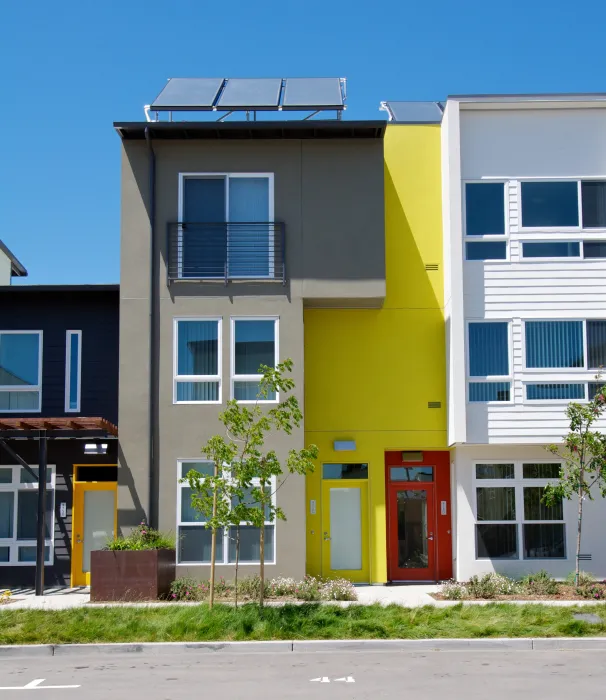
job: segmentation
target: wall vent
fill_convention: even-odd
[[[590,554],[580,554],[578,555],[579,561],[591,561],[592,559],[592,555]]]
[[[442,405],[440,401],[432,401],[428,402],[428,408],[433,409],[438,409],[442,407]]]
[[[439,269],[439,264],[437,263],[429,263],[425,265],[426,272],[427,271],[438,271]]]

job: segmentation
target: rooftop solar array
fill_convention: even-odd
[[[336,110],[338,118],[345,107],[345,79],[337,78],[171,78],[158,96],[148,109],[158,112],[170,111],[217,111],[221,112],[269,110],[282,111],[308,111]]]
[[[437,124],[441,123],[443,115],[443,110],[438,102],[382,102],[381,109],[388,112],[390,121],[397,123],[430,124],[434,123]]]

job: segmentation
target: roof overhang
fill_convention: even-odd
[[[4,243],[0,240],[0,251],[4,253],[10,261],[11,265],[11,276],[16,277],[24,277],[28,276],[28,271],[23,265]]]
[[[469,110],[546,109],[571,109],[602,108],[606,107],[606,93],[567,93],[565,94],[496,94],[474,95],[450,95],[447,101],[459,103],[460,109]]]
[[[106,419],[98,417],[43,417],[43,418],[24,416],[22,417],[0,417],[0,437],[23,438],[32,438],[37,439],[42,432],[48,439],[77,439],[101,437],[110,439],[118,437],[118,427]]]
[[[294,120],[292,121],[241,121],[209,122],[196,121],[192,122],[115,122],[114,127],[122,140],[142,140],[146,138],[146,131],[153,140],[163,139],[168,140],[235,140],[288,139],[383,139],[387,121],[381,120],[349,121],[345,120]]]

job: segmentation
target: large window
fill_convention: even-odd
[[[465,235],[468,239],[465,245],[466,259],[470,261],[503,260],[507,259],[507,246],[505,238],[506,229],[505,216],[505,183],[499,182],[467,182],[465,186]]]
[[[231,371],[232,397],[239,401],[246,402],[274,402],[279,399],[275,393],[270,393],[267,397],[260,397],[259,393],[262,374],[258,373],[261,366],[275,367],[278,361],[278,318],[252,318],[232,318],[231,347]]]
[[[585,229],[606,228],[606,181],[586,181],[572,180],[570,181],[525,181],[521,183],[522,212],[522,226],[526,228],[581,228]]]
[[[546,559],[566,557],[564,510],[561,500],[549,508],[542,501],[545,486],[559,475],[560,463],[521,463],[493,464],[479,463],[474,465],[474,476],[476,527],[476,558],[503,559]]]
[[[525,321],[526,368],[584,368],[583,321]]]
[[[81,361],[82,332],[70,330],[66,332],[66,353],[65,376],[65,412],[80,412],[81,387]]]
[[[221,319],[174,319],[174,403],[221,403]]]
[[[177,524],[179,541],[178,546],[178,564],[209,564],[211,560],[211,530],[206,528],[202,515],[191,506],[192,489],[186,483],[178,483],[178,507]],[[239,560],[241,564],[258,564],[260,560],[260,529],[245,523],[240,524],[240,549]],[[236,526],[217,533],[217,542],[216,563],[221,564],[235,564],[236,552]],[[214,469],[212,462],[183,460],[179,462],[179,478],[185,478],[190,470],[194,470],[203,475],[213,475]],[[265,531],[265,563],[275,563],[275,523],[268,520],[270,514],[266,512]],[[272,501],[275,505],[276,491],[274,479],[271,486]],[[250,505],[253,505],[251,492],[244,495]],[[258,482],[254,479],[253,484],[258,486]]]
[[[41,408],[42,356],[42,331],[0,331],[0,413],[5,412],[21,413],[28,412],[39,412]]]
[[[504,381],[499,377],[509,377],[510,373],[509,348],[509,324],[505,322],[469,322],[468,327],[468,370],[469,402],[510,401],[510,381]]]
[[[10,566],[34,565],[36,558],[36,528],[37,518],[38,484],[28,472],[19,466],[0,466],[0,566],[12,565]],[[45,563],[53,564],[55,467],[49,466],[47,470],[47,483],[45,529]]]
[[[205,174],[183,174],[180,179],[181,197],[179,244],[179,276],[201,278],[263,278],[273,276],[275,261],[273,214],[273,174],[243,174],[209,173]]]

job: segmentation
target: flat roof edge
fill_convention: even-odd
[[[0,285],[0,293],[24,293],[47,292],[119,292],[120,284],[90,284],[86,285],[70,284],[48,284],[44,285],[24,284],[16,285]]]

